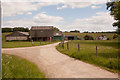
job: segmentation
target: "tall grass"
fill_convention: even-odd
[[[68,42],[69,46],[69,50],[67,50],[67,45],[65,42],[65,48],[63,49],[61,45],[59,45],[57,46],[57,50],[64,54],[65,54],[76,59],[78,59],[94,65],[102,67],[110,71],[114,72],[118,72],[118,54],[119,50],[118,45],[118,41],[91,41],[93,40],[89,41],[78,41],[80,40],[76,41],[78,40],[74,41]],[[98,47],[98,58],[96,55],[96,44]],[[80,51],[78,51],[78,42],[80,46]]]
[[[2,54],[2,78],[45,78],[45,75],[41,72],[40,71],[38,67],[34,64],[26,60],[16,56],[6,54]]]

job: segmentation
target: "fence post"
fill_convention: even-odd
[[[80,51],[80,47],[78,42],[78,51]]]
[[[41,44],[41,39],[40,41],[40,46]]]
[[[63,50],[64,48],[64,41],[62,44]]]
[[[67,41],[67,48],[69,51],[69,45]]]
[[[96,57],[98,57],[98,47],[96,45]]]
[[[33,39],[32,41],[32,45],[34,45]]]

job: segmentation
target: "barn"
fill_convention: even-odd
[[[54,30],[53,26],[32,26],[30,30],[30,36],[33,41],[40,41],[40,40],[44,41],[53,40],[54,38]]]
[[[62,36],[63,35],[61,31],[54,31],[54,40],[62,40],[63,39]]]
[[[17,32],[14,32],[5,36],[6,41],[11,41],[16,40],[14,41],[18,40],[16,41],[21,40],[29,40],[29,33],[27,32],[15,31]]]

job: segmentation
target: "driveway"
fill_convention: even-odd
[[[105,70],[100,68],[84,62],[71,58],[68,56],[61,53],[56,50],[56,45],[60,44],[58,43],[53,43],[55,44],[51,44],[42,46],[31,47],[17,48],[12,48],[2,49],[2,53],[15,55],[26,59],[30,61],[35,63],[40,69],[41,71],[45,73],[47,78],[117,78],[118,76],[118,75]]]

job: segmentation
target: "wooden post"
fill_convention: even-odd
[[[69,46],[67,41],[67,48],[69,51]]]
[[[40,46],[41,44],[41,39],[40,41]]]
[[[80,51],[79,42],[78,44],[78,51]]]
[[[98,57],[98,49],[96,45],[96,57]]]
[[[34,45],[33,39],[32,41],[32,45]]]
[[[64,41],[62,44],[63,50],[64,48]]]

